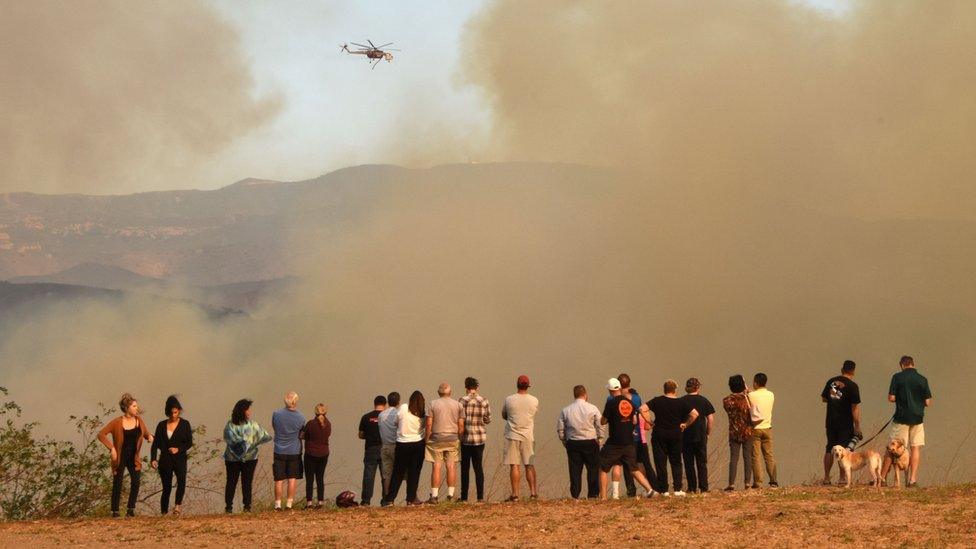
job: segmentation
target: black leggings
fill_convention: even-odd
[[[317,499],[319,502],[324,501],[324,476],[329,456],[316,457],[306,454],[304,461],[305,487],[306,489],[306,501],[311,503],[313,494],[313,485],[317,490]]]
[[[417,492],[420,476],[424,462],[425,442],[421,441],[405,443],[396,442],[393,473],[389,492],[385,500],[390,503],[394,502],[398,494],[400,485],[405,477],[407,482],[407,502],[417,501]]]
[[[135,469],[134,458],[129,458],[122,461],[125,465],[120,464],[117,471],[113,475],[111,502],[111,512],[118,513],[121,499],[122,483],[123,473],[128,470],[130,478],[130,485],[127,508],[129,510],[134,510],[138,497],[141,472]]]
[[[175,498],[175,503],[177,506],[182,505],[186,486],[187,470],[187,460],[184,455],[182,458],[178,457],[171,458],[171,462],[164,465],[159,465],[159,471],[162,487],[160,503],[160,510],[162,514],[167,514],[169,509],[169,503],[172,486],[172,481],[175,473],[177,484]]]
[[[479,445],[461,445],[461,492],[460,499],[467,502],[469,491],[469,467],[473,467],[475,475],[476,492],[478,501],[482,501],[484,497],[484,477],[483,462],[484,444]]]
[[[230,461],[225,461],[227,476],[225,491],[225,508],[228,512],[232,510],[234,497],[239,478],[241,481],[243,505],[244,511],[250,511],[252,500],[252,485],[257,463],[257,459],[244,462]]]

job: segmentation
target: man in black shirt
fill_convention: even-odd
[[[621,385],[618,379],[612,377],[608,382],[607,388],[610,393],[611,397],[606,403],[601,420],[601,424],[608,425],[608,438],[601,451],[600,498],[606,499],[610,471],[616,465],[624,465],[630,468],[634,478],[645,490],[645,497],[653,494],[651,486],[644,474],[639,469],[636,457],[636,450],[633,438],[634,434],[634,427],[637,423],[637,412],[631,400],[622,394]]]
[[[385,396],[379,395],[374,398],[374,410],[362,416],[359,426],[358,434],[359,438],[365,441],[364,466],[361,500],[361,505],[369,505],[373,494],[376,472],[381,464],[381,454],[382,442],[379,431],[379,414],[386,408],[387,402]]]
[[[700,394],[701,382],[696,378],[692,377],[686,381],[686,395],[681,398],[698,412],[698,419],[684,431],[682,452],[687,483],[688,491],[692,493],[699,491],[703,493],[709,492],[707,462],[708,457],[707,444],[714,418],[715,409],[708,399]]]
[[[682,489],[682,434],[698,417],[698,411],[686,401],[678,398],[676,394],[677,386],[675,380],[667,380],[664,385],[664,395],[653,398],[647,407],[654,415],[652,434],[652,448],[655,468],[657,473],[657,492],[668,496],[667,467],[670,462],[672,472],[674,496],[684,496]]]
[[[826,404],[826,437],[827,441],[824,458],[824,477],[823,482],[826,486],[831,483],[830,474],[833,463],[832,447],[836,445],[847,446],[854,436],[861,437],[860,422],[860,397],[858,385],[853,381],[856,363],[847,359],[843,364],[840,375],[828,380],[821,394],[822,399]]]

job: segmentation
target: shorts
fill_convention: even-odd
[[[924,428],[924,424],[908,425],[893,422],[892,427],[890,440],[900,440],[907,447],[925,446]]]
[[[290,479],[301,479],[303,476],[303,463],[301,454],[281,454],[275,453],[273,459],[273,476],[275,481],[280,481]]]
[[[826,440],[827,442],[825,450],[827,453],[831,452],[834,446],[838,445],[846,447],[852,439],[854,435],[853,427],[838,429],[826,428]]]
[[[616,445],[618,444],[606,443],[600,451],[600,467],[603,472],[609,472],[614,465],[624,465],[632,471],[637,471],[639,468],[636,456],[636,448],[634,444]]]
[[[506,439],[503,464],[508,465],[524,465],[528,466],[533,465],[534,449],[534,441],[526,441]]]
[[[446,441],[439,442],[427,441],[425,448],[425,460],[433,463],[443,461],[447,463],[454,463],[458,461],[460,449],[460,440]]]
[[[393,470],[396,443],[383,443],[382,445],[380,454],[381,458],[381,477],[384,479],[391,479]]]

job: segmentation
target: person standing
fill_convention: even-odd
[[[588,395],[584,385],[576,385],[573,390],[574,402],[563,408],[557,421],[557,436],[566,449],[569,469],[570,491],[572,499],[579,499],[581,492],[581,475],[585,465],[587,482],[587,498],[599,498],[600,488],[600,438],[602,433],[600,409],[588,402]]]
[[[387,398],[381,395],[374,397],[374,409],[362,416],[359,424],[358,437],[365,442],[363,463],[364,467],[362,481],[361,505],[369,506],[374,490],[376,470],[381,469],[382,459],[382,441],[379,430],[379,416],[387,407]],[[381,490],[383,476],[381,470]]]
[[[503,464],[510,466],[511,496],[505,501],[514,502],[519,501],[520,481],[521,483],[520,466],[524,466],[526,479],[529,486],[531,499],[537,499],[537,478],[534,463],[534,418],[538,410],[539,402],[537,398],[529,394],[530,382],[527,375],[520,375],[517,379],[517,392],[505,398],[501,416],[505,421],[505,447]]]
[[[753,391],[747,396],[761,419],[754,429],[753,446],[753,488],[759,488],[763,479],[762,466],[763,462],[769,478],[769,487],[778,488],[776,463],[773,453],[772,419],[774,402],[774,394],[766,388],[768,379],[765,373],[758,373],[754,375]]]
[[[119,517],[123,473],[128,470],[130,481],[130,487],[126,515],[130,517],[135,515],[135,505],[138,500],[142,464],[140,455],[143,438],[153,443],[154,437],[149,432],[147,427],[141,416],[141,411],[137,401],[130,393],[125,393],[120,397],[119,405],[122,415],[107,423],[100,431],[97,437],[100,442],[109,449],[113,476],[111,500],[112,517]],[[113,440],[109,442],[109,434]]]
[[[486,427],[491,422],[491,413],[489,401],[479,394],[479,381],[472,377],[466,377],[465,382],[466,395],[460,398],[459,401],[464,411],[464,426],[461,443],[461,486],[460,501],[468,501],[469,477],[470,467],[474,469],[477,500],[480,503],[484,501],[484,481],[483,456],[487,438]]]
[[[648,471],[653,472],[647,450],[645,423],[638,413],[638,422],[635,426],[634,433],[634,441],[637,454],[638,465],[642,467],[646,478],[650,478]],[[618,465],[613,468],[610,495],[614,499],[619,498],[619,484],[622,477],[624,479],[628,497],[634,497],[637,491],[632,472],[627,465]],[[621,373],[616,378],[621,386],[621,394],[630,400],[636,411],[641,408],[643,401],[638,391],[631,387],[631,380],[629,374]],[[608,395],[607,402],[613,399],[613,395]]]
[[[389,488],[393,470],[397,435],[397,416],[400,403],[400,393],[393,391],[387,397],[387,408],[378,415],[378,426],[381,442],[380,452],[381,456],[381,469],[382,487],[381,502],[384,500]]]
[[[684,496],[682,489],[682,450],[683,432],[698,418],[698,412],[688,402],[677,397],[677,383],[673,380],[667,380],[663,386],[664,394],[651,400],[647,407],[654,415],[652,431],[652,446],[654,457],[654,464],[657,474],[657,491],[663,495],[668,495],[667,467],[670,462],[673,484],[673,492],[675,496]]]
[[[323,403],[318,403],[315,408],[315,417],[307,422],[303,428],[302,435],[305,444],[304,467],[306,495],[305,510],[320,509],[324,503],[324,479],[330,453],[329,444],[332,428],[331,423],[327,417],[328,407]],[[313,488],[316,488],[317,503],[313,504]]]
[[[393,504],[399,491],[400,486],[405,478],[407,482],[407,492],[406,497],[408,505],[420,505],[424,503],[417,499],[417,491],[419,484],[419,478],[424,464],[425,436],[425,400],[420,390],[415,390],[410,396],[408,403],[400,405],[397,415],[397,440],[394,459],[394,466],[389,490],[385,500],[381,505],[385,506]]]
[[[743,466],[744,488],[749,489],[752,485],[752,477],[753,461],[752,457],[754,432],[751,416],[751,409],[747,393],[745,381],[742,375],[737,374],[729,377],[729,386],[731,393],[723,399],[723,406],[728,416],[728,434],[730,450],[729,477],[728,485],[724,491],[734,491],[736,475],[736,468],[740,453],[743,459]]]
[[[274,433],[274,452],[273,471],[275,494],[275,511],[282,511],[282,497],[287,495],[286,506],[288,510],[292,509],[297,487],[297,480],[302,478],[303,474],[301,433],[306,423],[306,419],[297,408],[299,395],[293,391],[289,391],[284,398],[285,406],[272,413],[272,426]],[[284,490],[287,481],[287,494]]]
[[[160,512],[165,516],[168,512],[174,474],[177,484],[173,514],[180,515],[186,487],[187,469],[187,452],[193,445],[193,434],[191,424],[186,420],[181,418],[182,406],[175,395],[170,395],[165,404],[166,419],[159,422],[156,429],[150,454],[151,466],[159,472],[161,483]]]
[[[698,414],[698,419],[689,426],[683,433],[682,452],[688,491],[692,493],[698,492],[705,493],[709,491],[708,474],[708,454],[707,443],[712,429],[715,411],[713,406],[708,399],[700,394],[701,383],[698,378],[692,377],[687,380],[685,389],[686,395],[682,397]]]
[[[897,405],[893,418],[890,440],[900,440],[905,448],[910,448],[909,459],[908,487],[916,487],[918,470],[920,462],[921,448],[925,443],[923,424],[925,408],[931,405],[932,396],[927,379],[916,370],[913,356],[903,356],[899,363],[901,371],[893,375],[889,386],[888,401]],[[891,456],[886,452],[881,475],[885,480],[891,465]]]
[[[842,364],[841,375],[833,377],[826,382],[821,394],[822,401],[826,404],[826,416],[825,420],[826,436],[826,447],[823,461],[824,467],[823,485],[831,485],[830,475],[833,464],[833,457],[832,448],[837,445],[847,447],[853,438],[861,439],[862,435],[860,427],[860,405],[861,401],[858,386],[854,381],[856,363],[848,359]]]
[[[460,439],[464,429],[464,410],[461,403],[451,398],[452,389],[448,383],[442,382],[438,388],[439,398],[430,403],[426,416],[425,457],[432,464],[431,479],[431,492],[428,503],[434,504],[438,503],[439,488],[442,480],[441,465],[445,465],[447,480],[447,501],[453,501],[457,482],[456,473],[456,466],[460,453]]]
[[[259,446],[272,440],[272,436],[255,421],[251,419],[251,409],[253,401],[241,398],[234,406],[230,419],[224,429],[223,436],[226,446],[224,457],[227,477],[225,488],[225,513],[231,513],[238,479],[241,481],[243,512],[251,512],[253,479],[257,465]]]
[[[607,388],[612,398],[606,404],[600,420],[602,425],[608,425],[608,437],[600,453],[600,499],[606,499],[609,473],[614,466],[621,465],[626,465],[632,473],[634,480],[645,488],[645,495],[649,496],[653,493],[651,485],[638,466],[636,459],[636,449],[633,438],[634,427],[637,423],[637,412],[630,398],[622,394],[621,384],[618,379],[612,378],[608,381]],[[643,406],[640,409],[642,413],[647,413],[647,408]]]

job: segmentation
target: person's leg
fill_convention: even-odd
[[[734,488],[740,451],[742,447],[742,443],[730,439],[729,444],[730,454],[728,472],[728,487]]]
[[[636,446],[636,453],[638,462],[640,463],[646,478],[652,486],[655,484],[656,476],[655,470],[651,463],[648,446],[648,443],[638,443]]]
[[[773,436],[771,428],[764,431],[762,443],[763,458],[769,479],[769,484],[773,486],[777,485],[777,472],[776,463],[773,451]]]
[[[753,485],[755,479],[753,475],[754,467],[754,461],[753,457],[754,443],[753,439],[742,442],[743,454],[744,487],[748,488]]]
[[[763,479],[762,472],[761,452],[762,436],[762,431],[755,429],[752,444],[752,464],[753,486],[758,487],[761,483]]]
[[[460,501],[467,501],[468,497],[469,477],[473,451],[473,446],[467,445],[461,445],[461,480]]]
[[[484,501],[484,484],[485,478],[483,464],[483,456],[485,445],[481,445],[473,446],[472,457],[472,464],[474,469],[477,501]]]
[[[682,451],[682,438],[680,436],[668,440],[668,458],[672,472],[673,486],[674,491],[682,491],[683,483],[683,475],[681,459]]]
[[[317,493],[317,501],[320,506],[325,498],[325,474],[328,462],[329,456],[327,455],[322,457],[316,471]]]
[[[707,437],[696,445],[696,453],[695,458],[698,476],[698,488],[701,492],[705,492],[709,491],[708,464],[708,455],[707,444],[708,442]]]
[[[602,501],[607,499],[607,488],[609,481],[609,471],[605,471],[601,468],[599,480],[600,488],[599,497]]]
[[[381,448],[381,467],[383,490],[383,501],[389,489],[392,478],[393,463],[395,452],[395,444],[391,445],[385,444]]]
[[[520,466],[516,464],[512,464],[510,467],[510,475],[511,493],[513,497],[518,497],[520,488],[521,477],[521,473]]]
[[[431,480],[430,485],[432,498],[435,489],[439,490],[440,485],[442,480],[441,475],[441,468],[442,464],[440,451],[435,456],[433,463],[432,461],[431,476]]]
[[[134,512],[138,497],[140,486],[141,472],[136,470],[135,464],[125,466],[127,467],[130,477],[130,488],[128,497],[127,514],[132,515]]]
[[[628,497],[633,497],[636,495],[637,491],[633,474],[633,471],[627,463],[621,465],[621,471],[626,489],[626,493]]]
[[[910,449],[908,484],[915,484],[917,481],[918,470],[920,462],[921,452],[921,446],[912,446]]]
[[[315,474],[315,469],[317,458],[310,456],[305,456],[304,463],[305,490],[306,496],[306,507],[311,506],[313,502],[313,497]]]
[[[169,467],[161,466],[158,470],[161,488],[160,503],[160,513],[163,515],[167,514],[169,510],[169,503],[172,487],[173,473],[174,473],[173,469]]]
[[[375,477],[380,458],[379,451],[379,446],[375,447],[369,447],[365,449],[363,463],[363,471],[361,497],[361,501],[363,505],[368,505],[371,501],[374,491]]]
[[[122,477],[125,469],[120,465],[117,470],[113,475],[111,502],[111,509],[113,516],[117,516],[119,512],[122,486]]]
[[[587,498],[595,498],[599,497],[600,458],[599,453],[599,443],[595,440],[588,441],[583,450],[583,458],[586,469],[587,481]]]
[[[696,443],[684,443],[682,447],[682,456],[685,474],[687,481],[687,488],[689,492],[695,492],[698,488],[697,473],[695,461],[696,451]]]
[[[243,462],[242,467],[241,478],[243,510],[248,513],[251,509],[253,493],[253,481],[258,461],[257,459]]]
[[[570,494],[573,499],[578,499],[581,491],[581,478],[583,466],[583,457],[576,441],[566,441],[565,448],[567,453],[567,457],[570,485]]]
[[[661,435],[652,436],[651,443],[654,463],[657,479],[655,490],[661,493],[665,493],[668,491],[667,476],[667,456],[662,437]]]
[[[177,458],[174,471],[176,477],[175,510],[180,512],[185,494],[187,475],[187,461],[185,457],[182,459]]]
[[[407,485],[408,497],[409,501],[417,501],[417,491],[419,487],[419,483],[424,461],[424,442],[417,443],[413,443],[412,454],[410,458],[410,462],[411,466],[409,472]]]
[[[457,468],[459,457],[459,443],[455,442],[453,447],[447,453],[446,466],[447,488],[448,499],[453,499],[455,495],[455,491],[458,485],[457,472]]]
[[[831,472],[833,464],[833,457],[832,452],[829,450],[825,452],[823,459],[823,467],[824,473],[823,480],[823,484],[831,484]]]
[[[538,497],[537,486],[537,481],[536,470],[533,464],[526,464],[525,469],[526,479],[529,486],[531,497]]]
[[[275,506],[280,508],[284,492],[284,480],[274,480],[274,490]]]
[[[225,511],[229,512],[232,511],[233,505],[233,501],[237,486],[238,480],[241,474],[242,466],[241,462],[225,461],[226,476],[225,491]]]
[[[390,484],[385,497],[385,503],[392,504],[395,500],[400,487],[406,475],[407,465],[407,455],[404,443],[396,443],[394,453],[393,469]]]
[[[287,502],[288,504],[292,503],[294,499],[297,492],[297,484],[298,478],[290,478],[287,483],[288,487],[288,493]]]

